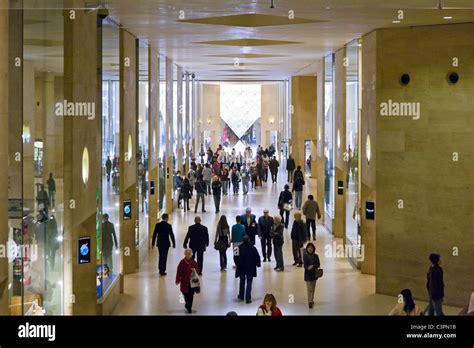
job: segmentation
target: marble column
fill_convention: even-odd
[[[122,28],[120,30],[120,156],[119,160],[120,168],[120,230],[122,275],[133,273],[138,270],[139,260],[137,240],[138,224],[137,164],[138,139],[137,135],[138,127],[138,40],[129,32]],[[125,217],[123,209],[124,202],[131,203],[131,211],[130,218]]]
[[[92,105],[96,117],[92,119],[84,116],[64,117],[64,192],[65,204],[64,215],[65,219],[64,258],[64,292],[65,314],[82,315],[95,315],[97,310],[96,270],[97,214],[101,204],[101,131],[102,121],[100,116],[102,111],[100,91],[102,83],[98,34],[98,16],[96,12],[77,10],[84,6],[84,2],[79,0],[67,1],[64,19],[64,97],[68,102]],[[79,241],[82,237],[90,239],[90,263],[79,264]]]
[[[316,64],[317,84],[317,127],[316,146],[315,153],[311,155],[313,160],[312,165],[312,176],[315,176],[317,181],[317,190],[315,199],[317,200],[321,213],[321,221],[323,224],[325,217],[325,173],[324,169],[325,165],[324,147],[325,121],[325,76],[324,59],[319,59]]]
[[[174,136],[173,129],[173,87],[174,83],[173,79],[174,65],[172,60],[166,57],[165,67],[166,75],[166,123],[166,164],[165,169],[166,191],[166,212],[170,215],[173,211],[173,202],[172,198],[173,190],[173,158],[174,154],[173,147]]]
[[[184,173],[186,176],[189,171],[190,165],[190,139],[191,141],[190,126],[191,119],[190,110],[190,76],[188,72],[185,75],[185,171]]]
[[[9,163],[9,128],[8,130],[9,118],[8,102],[9,96],[9,71],[11,68],[9,57],[9,49],[8,45],[9,33],[9,7],[8,0],[0,0],[0,159],[1,163]],[[0,180],[0,224],[4,227],[0,229],[0,245],[7,245],[9,229],[7,228],[8,224],[8,180]],[[1,257],[0,260],[0,315],[9,315],[8,280],[8,258]],[[8,166],[4,165],[0,167],[0,175],[3,179],[8,177]]]
[[[334,142],[335,150],[334,167],[335,171],[334,190],[335,193],[334,208],[333,233],[336,237],[343,238],[345,244],[345,233],[346,205],[345,201],[346,189],[346,163],[345,159],[346,143],[346,70],[344,58],[346,57],[346,49],[342,48],[335,53],[335,75],[334,79],[335,93],[334,105],[335,109],[334,117],[335,137]],[[342,192],[338,192],[338,188],[342,188]]]
[[[183,120],[184,116],[183,93],[183,71],[182,67],[178,65],[176,74],[177,88],[177,99],[176,103],[177,111],[177,128],[178,126],[177,133],[177,170],[183,172],[183,158],[184,154],[183,139]]]
[[[304,172],[305,164],[305,140],[312,141],[316,139],[316,131],[317,127],[316,123],[317,111],[316,76],[293,76],[291,79],[291,101],[294,112],[291,118],[291,139],[292,155],[295,160],[297,166],[301,166]]]
[[[151,46],[149,46],[148,60],[149,74],[148,103],[149,107],[148,120],[149,124],[148,145],[148,157],[149,183],[148,187],[149,191],[149,212],[148,225],[149,247],[151,244],[154,227],[158,220],[158,167],[159,145],[159,137],[160,133],[159,124],[159,106],[160,88],[159,73],[160,61],[158,52]]]

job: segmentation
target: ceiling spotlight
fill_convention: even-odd
[[[392,23],[396,24],[400,23],[400,20],[393,20]]]
[[[444,16],[443,19],[448,20],[450,20],[454,18],[451,16]]]

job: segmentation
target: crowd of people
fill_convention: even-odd
[[[200,216],[195,216],[193,225],[189,226],[183,245],[184,257],[179,263],[175,280],[183,295],[187,313],[193,313],[192,308],[194,295],[200,292],[200,284],[204,268],[204,255],[211,242],[218,252],[221,272],[226,272],[228,268],[228,250],[232,249],[234,276],[239,279],[239,285],[236,291],[238,300],[252,303],[252,285],[263,262],[272,262],[273,255],[275,263],[274,272],[285,272],[283,249],[285,242],[285,230],[290,228],[290,215],[292,211],[293,221],[289,233],[294,267],[304,268],[304,276],[302,280],[306,283],[308,308],[313,309],[315,302],[316,281],[324,275],[320,259],[316,251],[316,221],[322,217],[319,206],[311,193],[303,205],[303,189],[305,185],[305,177],[301,167],[290,156],[287,160],[288,183],[280,193],[276,205],[280,215],[271,216],[268,209],[264,209],[261,216],[257,217],[249,206],[243,214],[232,217],[234,224],[225,215],[221,215],[212,238],[207,227],[203,225]],[[277,182],[279,163],[268,149],[258,148],[255,160],[251,156],[251,150],[247,148],[244,155],[236,154],[232,149],[230,157],[220,144],[215,153],[210,148],[201,158],[208,157],[206,164],[193,162],[187,175],[183,176],[178,172],[175,179],[176,188],[179,192],[179,208],[182,204],[185,212],[190,211],[189,200],[196,194],[195,215],[198,211],[199,202],[205,214],[205,196],[213,195],[216,214],[220,212],[221,197],[228,195],[232,186],[234,195],[239,195],[241,182],[244,196],[252,189],[256,189],[268,180],[268,171],[270,167],[272,183]],[[409,289],[402,289],[399,302],[389,315],[416,315],[424,313],[431,315],[442,315],[442,300],[444,296],[443,274],[439,262],[439,255],[433,254],[429,256],[432,264],[427,276],[427,287],[429,295],[429,305],[424,312],[415,305]],[[161,276],[166,276],[166,261],[169,247],[176,245],[172,228],[168,221],[168,215],[164,214],[161,222],[156,225],[153,237],[153,245],[159,248],[159,271]],[[274,316],[282,314],[273,295],[268,293],[257,311],[257,315]],[[256,245],[260,241],[260,253]],[[272,161],[276,162],[272,167]]]

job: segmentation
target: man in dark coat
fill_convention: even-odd
[[[306,241],[307,235],[307,231],[305,223],[301,219],[302,216],[300,212],[295,212],[294,217],[294,222],[292,228],[291,234],[292,244],[292,248],[294,260],[293,266],[297,265],[298,267],[302,267],[303,263],[301,252],[301,249]]]
[[[273,225],[273,218],[269,214],[269,209],[264,209],[263,216],[259,217],[258,222],[258,235],[261,241],[261,245],[263,258],[263,262],[266,262],[268,257],[268,261],[271,262],[272,248],[272,242],[271,229]]]
[[[277,181],[278,169],[280,164],[276,158],[277,157],[272,157],[272,158],[269,163],[269,168],[271,173],[272,179],[272,183],[276,183]]]
[[[202,275],[203,265],[203,261],[204,253],[209,245],[209,235],[207,227],[201,225],[201,218],[197,215],[194,220],[195,224],[190,226],[186,235],[183,246],[186,250],[189,241],[189,246],[193,251],[193,258],[194,260],[197,254],[197,262],[201,273],[198,275]]]
[[[173,248],[176,248],[175,238],[172,227],[168,222],[169,216],[168,214],[162,214],[162,221],[156,224],[155,227],[152,240],[152,250],[156,245],[158,248],[159,256],[159,260],[158,265],[160,276],[164,276],[168,273],[166,273],[167,258],[169,249],[172,242]]]
[[[296,166],[295,160],[293,159],[291,155],[290,154],[288,160],[287,158],[287,163],[286,167],[288,174],[288,182],[291,183],[292,183],[294,170],[295,170]]]
[[[239,246],[238,251],[238,255],[235,256],[236,267],[236,278],[240,278],[240,283],[238,299],[244,300],[244,290],[245,292],[245,299],[247,304],[252,302],[251,298],[252,284],[253,278],[257,276],[257,267],[261,267],[261,263],[260,256],[256,248],[250,243],[250,239],[248,235],[243,236],[243,243]]]
[[[113,264],[112,255],[113,247],[118,248],[118,244],[116,235],[113,223],[109,222],[109,214],[103,214],[102,233],[102,250],[104,262],[108,266],[111,273],[113,269]]]
[[[253,245],[255,245],[255,238],[258,233],[257,229],[257,225],[256,216],[250,212],[252,212],[252,211],[250,207],[246,209],[246,213],[242,215],[242,225],[244,225],[246,233],[249,237],[252,244]]]
[[[429,257],[431,264],[430,268],[427,274],[427,287],[429,298],[428,315],[431,316],[435,315],[438,316],[443,316],[444,314],[442,310],[442,304],[444,296],[444,290],[443,271],[439,264],[440,264],[440,254],[431,253]]]

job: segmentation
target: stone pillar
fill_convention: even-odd
[[[9,104],[9,71],[12,66],[9,57],[9,13],[8,9],[9,7],[8,0],[0,0],[0,161],[5,164],[9,162]],[[8,226],[8,180],[0,180],[0,224],[4,227],[0,229],[0,245],[7,245],[9,231]],[[0,316],[9,315],[8,276],[8,258],[3,258],[0,258]],[[9,174],[7,164],[0,166],[0,176],[7,179]]]
[[[325,217],[325,170],[324,172],[325,164],[324,148],[325,144],[324,138],[325,130],[325,104],[324,100],[325,96],[325,76],[324,59],[319,59],[316,64],[317,84],[317,122],[316,148],[312,157],[313,160],[312,165],[312,176],[316,177],[317,181],[317,190],[315,199],[317,200],[321,213],[321,221],[323,224]]]
[[[271,132],[278,132],[279,126],[281,104],[279,83],[266,83],[261,85],[261,143],[262,147],[267,148],[271,145]],[[274,145],[278,150],[278,144],[276,143]]]
[[[376,220],[366,220],[365,206],[367,201],[376,202],[376,119],[378,111],[376,96],[376,38],[377,32],[373,31],[364,37],[362,49],[362,62],[363,66],[362,73],[362,113],[360,126],[361,138],[360,155],[361,199],[361,243],[364,247],[364,261],[360,262],[362,273],[371,274],[376,274]],[[377,219],[377,213],[374,218]]]
[[[344,159],[344,154],[346,150],[346,68],[344,65],[344,59],[346,56],[346,49],[342,48],[335,53],[335,76],[334,80],[335,92],[335,98],[334,102],[335,112],[335,119],[334,123],[335,131],[335,156],[334,160],[335,176],[334,184],[335,188],[333,233],[336,237],[343,238],[345,243],[345,213],[346,205],[345,201],[346,187],[346,163]],[[338,191],[338,187],[342,187],[342,195]]]
[[[166,212],[170,215],[173,211],[173,203],[172,199],[173,187],[173,155],[174,157],[173,148],[173,77],[174,65],[171,59],[166,57],[165,69],[166,73],[166,117],[166,164],[165,168],[166,192]]]
[[[137,188],[137,161],[136,154],[138,150],[137,146],[138,142],[137,132],[138,128],[138,40],[129,32],[122,28],[120,30],[120,156],[119,160],[120,166],[120,230],[122,275],[137,272],[139,262],[137,240],[138,201]],[[129,220],[124,218],[123,206],[126,201],[131,203],[131,216]]]
[[[291,118],[291,128],[292,132],[291,137],[292,155],[295,160],[297,166],[301,166],[304,171],[305,165],[305,141],[308,140],[312,141],[316,139],[316,121],[317,113],[316,76],[293,76],[291,80],[291,96],[294,113]]]
[[[148,138],[148,148],[149,192],[149,203],[148,233],[149,239],[149,246],[151,246],[152,236],[156,222],[158,221],[158,164],[160,132],[159,125],[159,94],[160,90],[159,61],[160,61],[158,52],[153,47],[149,46],[148,60],[149,86],[148,90],[149,106],[148,120],[149,124],[148,131],[149,131]],[[152,193],[152,181],[154,184],[154,188]]]
[[[178,65],[177,68],[176,78],[177,84],[177,98],[176,105],[178,113],[177,114],[177,128],[178,126],[177,133],[177,170],[183,172],[183,157],[184,153],[183,142],[183,119],[184,115],[183,96],[183,71],[182,67]]]
[[[101,131],[102,121],[100,116],[102,111],[100,93],[102,82],[99,47],[98,36],[98,13],[77,9],[85,6],[83,1],[72,0],[67,2],[64,14],[64,98],[70,103],[87,103],[95,108],[95,119],[82,116],[64,117],[64,190],[65,206],[64,210],[65,224],[64,255],[65,253],[64,288],[65,313],[76,315],[96,315],[97,309],[96,273],[97,212],[101,204]],[[80,264],[78,247],[80,238],[90,238],[90,263]]]
[[[186,176],[189,171],[190,165],[190,138],[191,140],[190,127],[191,118],[190,111],[190,78],[189,73],[186,73],[185,82],[185,112],[186,116],[185,117],[185,174]]]

